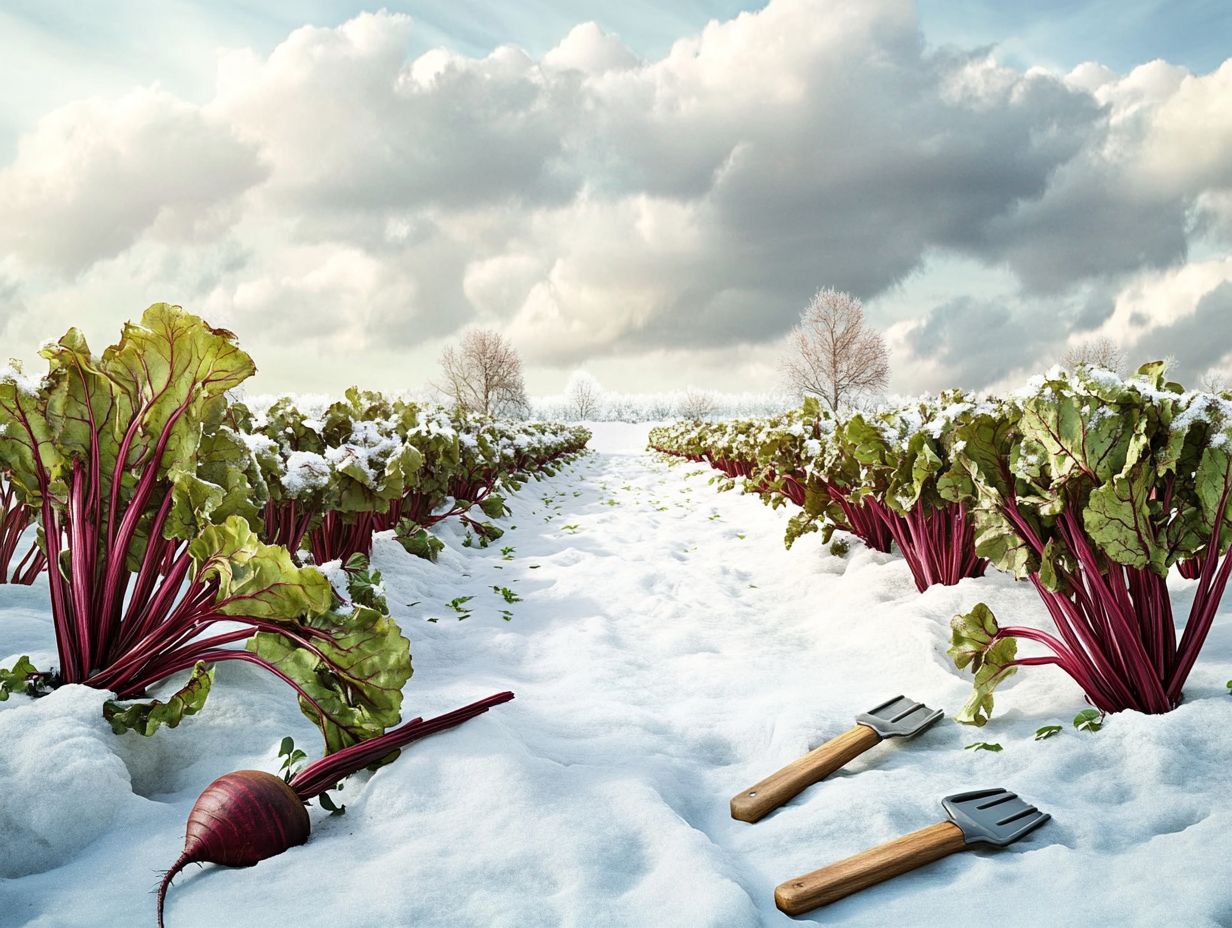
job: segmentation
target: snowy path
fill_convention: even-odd
[[[999,696],[999,717],[982,732],[945,721],[907,746],[882,745],[756,826],[730,820],[729,796],[849,725],[854,714],[900,691],[953,712],[969,688],[947,665],[945,625],[952,614],[984,598],[998,611],[1039,621],[1033,591],[996,576],[918,595],[902,561],[855,546],[845,559],[824,552],[813,535],[786,552],[780,542],[785,515],[735,493],[717,494],[696,465],[669,466],[639,451],[646,429],[610,427],[596,435],[599,450],[552,479],[530,483],[513,498],[506,536],[487,549],[465,548],[454,534],[438,565],[421,562],[380,539],[374,556],[416,660],[406,707],[425,716],[507,687],[518,699],[463,728],[411,748],[396,764],[343,792],[345,817],[317,817],[311,842],[248,871],[189,870],[169,894],[168,928],[214,925],[224,905],[229,928],[291,924],[309,926],[737,928],[764,925],[949,925],[958,913],[1004,925],[1230,925],[1232,898],[1226,877],[1232,843],[1229,669],[1232,641],[1226,614],[1216,626],[1182,707],[1162,720],[1123,715],[1092,736],[1068,728],[1082,699],[1065,677],[1047,670],[1022,675]],[[274,768],[273,745],[288,731],[308,747],[316,742],[284,691],[247,667],[222,667],[205,713],[151,739],[115,738],[98,717],[94,694],[62,690],[37,704],[15,699],[0,706],[0,737],[7,745],[0,769],[0,867],[0,924],[39,926],[152,925],[152,872],[175,859],[190,803],[211,778],[240,766]],[[1004,785],[1052,812],[1056,820],[1007,852],[963,854],[794,922],[774,910],[772,888],[783,880],[940,818],[940,796],[962,789]],[[37,592],[2,590],[0,656],[51,647]],[[1031,740],[1035,728],[1055,721],[1067,729],[1046,743]],[[961,750],[981,738],[1005,745],[1001,754]]]

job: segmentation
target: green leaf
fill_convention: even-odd
[[[27,656],[23,655],[8,669],[0,668],[0,702],[7,700],[10,694],[20,692],[32,696],[39,695],[39,685],[35,682],[41,675]]]
[[[1203,450],[1196,476],[1196,491],[1201,511],[1203,525],[1209,535],[1213,535],[1216,523],[1220,521],[1220,551],[1226,546],[1229,534],[1232,530],[1232,493],[1228,492],[1232,484],[1232,457],[1227,444],[1217,446],[1212,444]],[[1225,499],[1225,493],[1228,497],[1223,513],[1218,512],[1221,500]]]
[[[498,539],[503,536],[504,530],[492,523],[475,521],[471,523],[471,527],[473,528],[480,540],[481,547],[487,547],[490,542]]]
[[[953,502],[961,502],[975,499],[975,484],[966,473],[956,468],[952,468],[937,479],[937,490],[942,499]]]
[[[40,402],[39,384],[24,376],[19,362],[12,362],[8,375],[0,376],[0,469],[21,500],[35,508],[42,502],[39,475],[40,467],[52,475],[63,468],[63,459],[52,441],[52,430]]]
[[[492,493],[479,503],[479,507],[487,517],[493,519],[502,517],[507,513],[507,509],[505,501],[499,494]]]
[[[399,720],[403,687],[412,674],[409,644],[392,618],[368,607],[357,606],[350,613],[328,612],[288,628],[287,635],[262,630],[248,640],[247,647],[297,683],[316,702],[317,706],[300,697],[301,711],[322,730],[327,754],[377,735]],[[313,650],[300,643],[291,634],[311,643]]]
[[[220,522],[232,515],[238,515],[255,526],[261,524],[263,507],[270,494],[260,466],[238,433],[223,423],[223,417],[231,412],[226,397],[217,397],[206,406],[202,427],[203,433],[197,459],[196,477],[220,488],[221,498],[209,515],[212,522]],[[204,526],[199,524],[190,531],[177,537],[191,538]]]
[[[109,700],[104,703],[103,714],[117,735],[130,730],[149,737],[162,725],[172,728],[177,727],[184,717],[197,714],[204,706],[212,685],[215,670],[202,662],[197,662],[188,681],[165,702],[156,699],[144,702],[119,701]]]
[[[965,746],[964,750],[971,750],[995,752],[1001,752],[1003,749],[1002,744],[989,742],[976,742]]]
[[[180,469],[175,469],[169,475],[172,485],[171,494],[172,502],[164,532],[165,537],[186,539],[193,537],[214,521],[211,516],[223,503],[226,496],[223,487]],[[140,566],[140,561],[135,559],[130,569],[136,571]]]
[[[262,543],[246,521],[238,516],[231,516],[221,524],[208,526],[188,547],[194,563],[193,574],[203,578],[218,577],[219,587],[216,607],[221,614],[276,620],[296,620],[305,615],[325,613],[334,602],[334,592],[327,578],[317,568],[297,566],[286,548]]]
[[[972,511],[975,527],[975,549],[978,555],[988,559],[993,566],[1020,579],[1025,578],[1039,567],[1039,560],[1032,548],[999,508],[987,507],[981,503]]]
[[[1104,402],[1092,402],[1091,396],[1076,394],[1068,384],[1057,383],[1051,391],[1034,396],[1025,403],[1020,425],[1025,439],[1040,448],[1047,457],[1049,470],[1057,478],[1064,479],[1090,473],[1098,483],[1104,483],[1136,462],[1131,449],[1143,450],[1135,440],[1142,418],[1135,394],[1125,393],[1117,396],[1118,403],[1107,396]]]
[[[1040,727],[1035,731],[1034,740],[1039,741],[1045,740],[1061,732],[1063,726],[1055,724]]]
[[[967,473],[973,482],[973,492],[994,502],[1004,498],[1013,492],[1012,481],[1007,481],[1002,464],[1009,460],[1014,434],[1014,422],[1008,414],[982,414],[973,417],[957,429],[955,435],[956,444],[961,441],[961,449],[955,452],[956,461]]]
[[[371,570],[367,556],[356,552],[349,557],[344,567],[349,600],[354,604],[368,607],[383,613],[388,613],[388,607],[380,572]]]
[[[104,351],[102,359],[106,372],[119,389],[126,404],[134,408],[149,400],[149,410],[143,418],[143,427],[154,435],[185,404],[200,403],[237,387],[257,370],[251,358],[236,345],[234,333],[211,327],[197,317],[167,303],[157,303],[146,309],[139,324],[129,322],[124,326],[120,341]],[[197,450],[202,434],[198,415],[181,415],[174,425],[163,463],[164,471],[187,463]]]
[[[283,759],[280,769],[289,772],[293,771],[296,765],[300,763],[308,757],[305,751],[294,748],[286,753]]]
[[[512,604],[523,601],[521,597],[517,595],[514,591],[507,587],[493,585],[492,590],[499,593],[507,604]]]
[[[984,603],[979,603],[968,613],[955,616],[951,622],[951,645],[947,652],[958,669],[970,668],[974,675],[972,696],[955,717],[959,723],[981,726],[987,723],[994,705],[993,692],[998,685],[1016,671],[1017,667],[1012,663],[1016,656],[1017,643],[1013,637],[998,638],[999,627],[992,611]]]
[[[322,792],[317,798],[320,806],[332,815],[341,815],[345,814],[346,808],[345,804],[336,805],[330,796],[328,792]]]
[[[1167,574],[1166,551],[1157,542],[1151,522],[1149,502],[1155,489],[1153,469],[1145,464],[1132,466],[1127,475],[1119,473],[1107,483],[1092,490],[1083,516],[1085,528],[1093,541],[1111,558],[1119,563],[1140,569],[1149,567],[1162,576]]]
[[[982,665],[993,638],[999,629],[995,616],[985,604],[979,603],[968,613],[954,616],[951,621],[951,645],[947,652],[958,669],[964,669],[970,665],[973,672],[978,672]]]
[[[416,523],[408,519],[402,519],[395,528],[395,538],[408,553],[427,560],[435,562],[439,554],[445,547],[444,542]]]
[[[1104,715],[1098,710],[1093,708],[1089,708],[1081,711],[1073,718],[1073,726],[1080,731],[1085,731],[1094,732],[1099,731],[1102,727]]]

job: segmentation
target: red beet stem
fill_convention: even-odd
[[[514,693],[506,691],[428,720],[414,719],[380,736],[346,748],[306,766],[290,780],[290,788],[305,802],[336,785],[339,781],[405,745],[424,737],[454,727],[482,714],[492,707],[514,699]]]

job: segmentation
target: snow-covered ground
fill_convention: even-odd
[[[314,813],[310,842],[248,870],[189,868],[168,896],[168,928],[307,926],[736,928],[793,924],[773,907],[773,887],[788,878],[941,819],[940,797],[967,788],[1005,785],[1052,814],[1054,820],[1008,850],[962,853],[795,921],[838,926],[1232,926],[1232,812],[1227,801],[1232,780],[1232,623],[1224,610],[1178,708],[1165,717],[1115,716],[1097,733],[1077,733],[1069,721],[1084,705],[1076,686],[1052,668],[1029,668],[997,691],[998,715],[982,732],[945,720],[911,743],[884,743],[755,826],[729,818],[730,796],[850,725],[854,714],[901,692],[953,713],[970,690],[945,657],[950,616],[983,599],[1005,620],[1045,621],[1034,591],[997,574],[919,595],[902,560],[853,546],[844,559],[823,550],[814,534],[786,552],[781,540],[785,516],[736,493],[717,494],[698,465],[671,466],[641,452],[648,426],[597,425],[593,455],[513,495],[505,537],[488,549],[466,548],[453,530],[438,565],[413,558],[379,538],[373,559],[385,576],[391,607],[412,643],[415,666],[404,714],[430,715],[509,687],[518,699],[458,729],[413,745],[395,764],[348,782],[341,818]],[[275,747],[285,733],[314,749],[317,741],[285,688],[255,669],[222,665],[204,713],[152,738],[113,735],[100,716],[101,695],[71,686],[35,702],[18,696],[0,705],[0,926],[152,926],[156,873],[177,858],[191,803],[212,778],[240,767],[276,770]],[[30,652],[46,666],[53,646],[42,587],[0,589],[0,659]],[[1049,722],[1065,726],[1061,735],[1036,743],[1032,733]],[[471,615],[461,622],[446,602],[468,594]],[[980,739],[1002,744],[1001,753],[962,750]],[[493,587],[509,587],[522,600],[508,606]],[[1177,580],[1177,605],[1187,605],[1188,582]]]

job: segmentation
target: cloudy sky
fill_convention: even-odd
[[[891,344],[896,392],[1009,385],[1057,360],[1069,345],[1106,335],[1136,361],[1171,355],[1183,380],[1232,370],[1232,58],[1232,10],[1223,0],[997,3],[992,0],[739,0],[399,3],[375,11],[345,0],[250,2],[11,0],[0,7],[0,335],[7,354],[29,358],[42,340],[78,323],[99,348],[150,301],[174,301],[236,331],[258,362],[262,389],[337,390],[353,382],[381,388],[416,387],[432,377],[441,347],[469,324],[501,328],[522,351],[532,392],[554,392],[580,367],[615,389],[648,390],[692,385],[736,391],[775,388],[781,341],[814,290],[828,285],[856,293]]]

